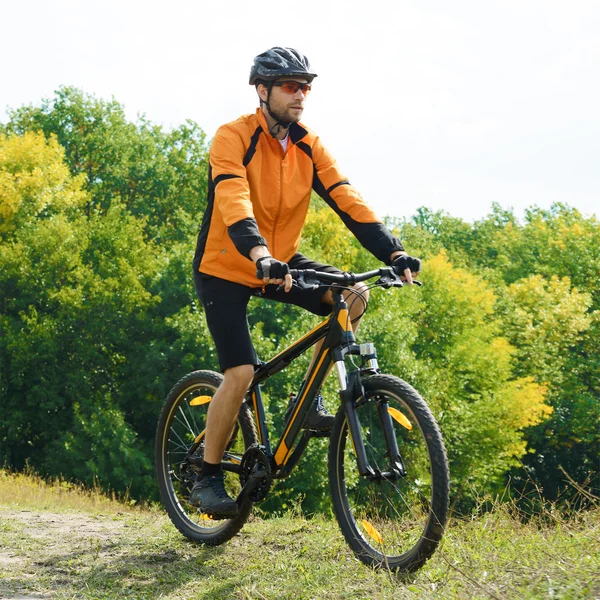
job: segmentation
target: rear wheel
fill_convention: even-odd
[[[369,565],[404,571],[415,571],[433,554],[443,534],[448,509],[449,477],[446,453],[439,429],[431,412],[416,390],[400,379],[391,376],[377,375],[363,381],[366,396],[357,402],[356,413],[359,419],[368,462],[377,476],[369,478],[359,475],[356,458],[344,410],[340,407],[331,434],[329,453],[329,473],[331,493],[336,516],[346,540],[361,561]],[[380,476],[392,471],[389,455],[381,424],[381,410],[382,406],[392,418],[404,473],[400,475]]]
[[[239,514],[235,519],[213,520],[188,503],[190,492],[202,465],[206,416],[212,397],[223,380],[222,375],[211,371],[194,371],[179,381],[170,392],[161,413],[156,433],[155,452],[155,464],[161,496],[169,516],[179,531],[188,538],[211,545],[218,545],[228,540],[240,530],[250,514],[252,503],[247,500],[240,508]],[[231,497],[236,498],[240,491],[239,466],[245,450],[258,440],[251,410],[243,403],[222,463],[224,471],[226,489]]]

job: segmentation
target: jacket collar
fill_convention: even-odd
[[[300,123],[292,123],[289,128],[290,141],[294,144],[296,144],[308,134],[308,130]],[[256,116],[260,125],[267,137],[275,141],[269,133],[269,127],[266,121],[266,119],[260,107],[256,111]]]

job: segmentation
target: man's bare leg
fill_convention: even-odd
[[[225,449],[229,440],[245,395],[252,380],[254,369],[253,365],[244,365],[227,369],[224,374],[224,380],[215,393],[208,409],[206,427],[204,461],[200,474],[192,489],[189,499],[190,505],[199,506],[202,511],[217,519],[228,518],[233,518],[238,515],[239,509],[236,500],[230,497],[225,490],[221,462]]]
[[[205,462],[218,465],[221,461],[239,412],[240,407],[248,390],[254,374],[254,365],[242,365],[228,369],[224,373],[224,380],[217,390],[210,404],[207,415],[204,457]]]

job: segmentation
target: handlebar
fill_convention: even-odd
[[[345,287],[353,285],[373,278],[379,276],[379,281],[375,284],[384,287],[402,287],[404,284],[400,277],[392,267],[383,267],[378,269],[362,273],[356,274],[351,272],[333,273],[318,271],[311,269],[291,269],[290,274],[299,287],[306,289],[314,289],[324,284],[340,284]],[[421,286],[423,284],[419,281],[413,280],[414,284]]]

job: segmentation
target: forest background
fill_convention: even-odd
[[[0,465],[16,470],[30,467],[39,473],[102,486],[137,501],[158,499],[152,461],[155,426],[160,408],[171,386],[185,373],[198,368],[217,368],[216,357],[192,283],[191,260],[206,200],[208,141],[199,125],[191,121],[167,131],[143,118],[131,123],[117,100],[105,101],[65,86],[40,105],[13,109],[0,132]],[[424,257],[423,287],[374,293],[359,337],[376,343],[382,369],[405,379],[422,392],[440,423],[449,453],[454,507],[467,510],[477,496],[488,493],[542,501],[584,502],[600,493],[600,227],[596,217],[585,217],[564,203],[546,210],[530,207],[523,220],[496,204],[488,217],[473,223],[422,207],[411,219],[387,220],[413,255]],[[321,200],[314,196],[300,249],[314,258],[354,272],[377,267],[376,260],[363,249]],[[300,498],[305,512],[328,511],[324,442],[316,440],[292,477],[278,486],[263,508],[280,511]],[[249,317],[258,354],[264,357],[286,345],[316,322],[315,317],[296,308],[262,301],[251,304]],[[300,360],[264,387],[269,420],[280,424],[290,392],[296,390],[306,365]],[[324,391],[330,411],[338,406],[332,380]]]

